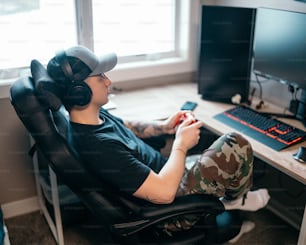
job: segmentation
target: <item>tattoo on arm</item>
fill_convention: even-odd
[[[140,138],[146,138],[163,134],[163,130],[161,125],[157,123],[152,122],[148,123],[144,122],[137,122],[125,121],[125,125],[134,132],[135,135]]]

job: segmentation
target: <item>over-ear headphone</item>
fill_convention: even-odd
[[[68,61],[68,59],[65,51],[63,50],[62,50],[56,53],[56,59],[60,65],[61,69],[66,77],[71,80],[71,83],[66,94],[64,99],[66,104],[67,103],[71,106],[83,106],[87,105],[90,101],[92,96],[92,92],[89,86],[83,81],[84,77],[80,80],[74,78],[77,77],[74,75],[71,67]]]

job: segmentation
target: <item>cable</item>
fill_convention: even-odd
[[[258,110],[261,109],[264,104],[264,102],[262,98],[262,87],[261,83],[258,78],[258,76],[259,75],[255,74],[256,81],[259,87],[259,96],[260,100],[258,104],[257,104],[255,108]]]
[[[250,94],[249,99],[247,104],[250,106],[251,105],[252,105],[253,98],[255,93],[256,89],[254,86]]]

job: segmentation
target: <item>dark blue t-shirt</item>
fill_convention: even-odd
[[[165,163],[167,159],[157,151],[140,139],[136,137],[132,131],[125,127],[122,120],[110,114],[105,110],[101,108],[100,117],[105,122],[101,125],[86,125],[71,122],[74,137],[75,145],[88,169],[114,187],[120,190],[132,194],[138,189],[148,176],[151,169],[158,173]]]

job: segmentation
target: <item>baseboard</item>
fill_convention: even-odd
[[[33,197],[21,200],[8,203],[1,205],[3,215],[5,219],[10,218],[17,216],[27,214],[36,211],[40,210],[38,199],[37,195]]]

